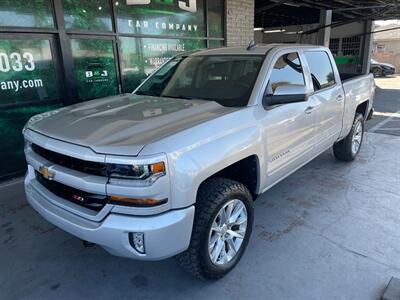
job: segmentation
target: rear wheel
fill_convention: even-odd
[[[363,141],[364,133],[364,120],[363,115],[357,114],[354,120],[352,128],[350,132],[346,138],[340,141],[333,146],[334,154],[337,159],[343,161],[353,161],[356,157],[360,150]]]
[[[219,279],[229,272],[239,261],[244,252],[249,240],[252,231],[253,219],[253,200],[248,190],[243,184],[229,179],[221,178],[212,178],[202,184],[199,190],[196,205],[195,217],[190,245],[186,251],[178,256],[179,263],[188,271],[197,277],[203,279]]]

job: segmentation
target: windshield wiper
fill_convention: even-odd
[[[155,96],[150,94],[149,94],[145,92],[139,91],[135,92],[136,95],[142,95],[151,96]]]

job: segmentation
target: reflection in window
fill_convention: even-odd
[[[297,53],[290,53],[284,55],[279,58],[275,64],[270,77],[267,89],[267,94],[272,94],[278,86],[291,84],[292,85],[305,85],[302,67]]]
[[[32,0],[28,1],[24,0],[0,0],[0,26],[25,27],[37,27],[54,28],[54,22],[52,12],[52,5],[50,0]]]
[[[184,52],[205,47],[205,42],[200,40],[161,39],[151,38],[142,38],[120,37],[120,60],[124,92],[131,92],[150,74],[158,67],[177,54]]]
[[[0,153],[0,159],[2,162],[2,167],[0,173],[0,178],[11,175],[16,176],[27,167],[24,157],[24,142],[22,134],[22,129],[26,122],[34,115],[51,110],[56,109],[62,105],[58,102],[57,104],[47,105],[36,104],[34,105],[28,105],[24,104],[23,106],[8,108],[0,108],[0,138],[4,141],[8,141],[2,143],[2,147]]]
[[[310,52],[305,52],[305,54],[310,70],[314,88],[314,92],[315,91],[334,85],[335,81],[334,74],[330,60],[326,52],[322,51],[308,51]]]
[[[224,23],[223,19],[224,11],[224,7],[223,0],[208,0],[208,14],[209,32],[209,36],[212,37],[221,37],[221,39],[224,35]]]
[[[112,31],[112,25],[111,18],[109,1],[107,0],[86,1],[78,0],[63,0],[64,16],[65,25],[67,29],[89,30],[104,31]]]
[[[222,40],[211,40],[207,41],[209,42],[209,48],[216,48],[223,47],[224,45],[224,41]]]

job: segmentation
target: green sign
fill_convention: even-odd
[[[204,37],[205,35],[203,0],[119,0],[114,2],[117,18],[117,26],[119,32],[124,33],[151,35],[186,36],[191,37]]]
[[[113,40],[89,39],[72,39],[71,43],[74,65],[74,71],[78,90],[79,100],[88,100],[118,94],[118,86],[113,45]]]
[[[206,47],[205,46],[205,42],[201,40],[168,39],[148,38],[140,38],[120,37],[120,59],[122,75],[122,79],[124,84],[124,92],[132,92],[141,82],[145,78],[158,67],[168,60],[170,58],[180,53]]]
[[[336,56],[335,59],[337,65],[356,65],[361,63],[361,58],[357,56]]]
[[[49,40],[0,40],[0,107],[7,105],[34,101],[55,100],[59,97],[57,76],[53,62]]]

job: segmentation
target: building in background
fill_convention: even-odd
[[[176,54],[197,49],[217,47],[225,45],[245,45],[253,38],[254,0],[248,0],[33,0],[29,1],[17,0],[0,0],[0,133],[1,145],[0,158],[2,165],[0,172],[0,179],[20,175],[24,170],[22,127],[32,115],[79,102],[122,93],[130,93],[155,68]]]
[[[377,61],[381,63],[387,63],[391,64],[395,66],[397,72],[399,72],[400,68],[400,21],[396,23],[390,24],[391,25],[378,26],[374,29],[377,31],[381,31],[373,34],[373,58]],[[393,29],[394,28],[399,28],[394,30],[382,31],[381,30]]]
[[[357,73],[361,72],[362,64],[363,47],[364,43],[365,35],[361,34],[365,28],[365,22],[354,22],[344,25],[335,27],[331,29],[329,47],[334,56],[340,72],[345,73]],[[313,24],[295,25],[290,26],[276,27],[269,28],[266,30],[255,31],[255,37],[258,42],[269,43],[277,43],[281,42],[290,43],[313,44],[318,44],[318,32],[308,34],[304,34],[320,26],[317,22]]]

